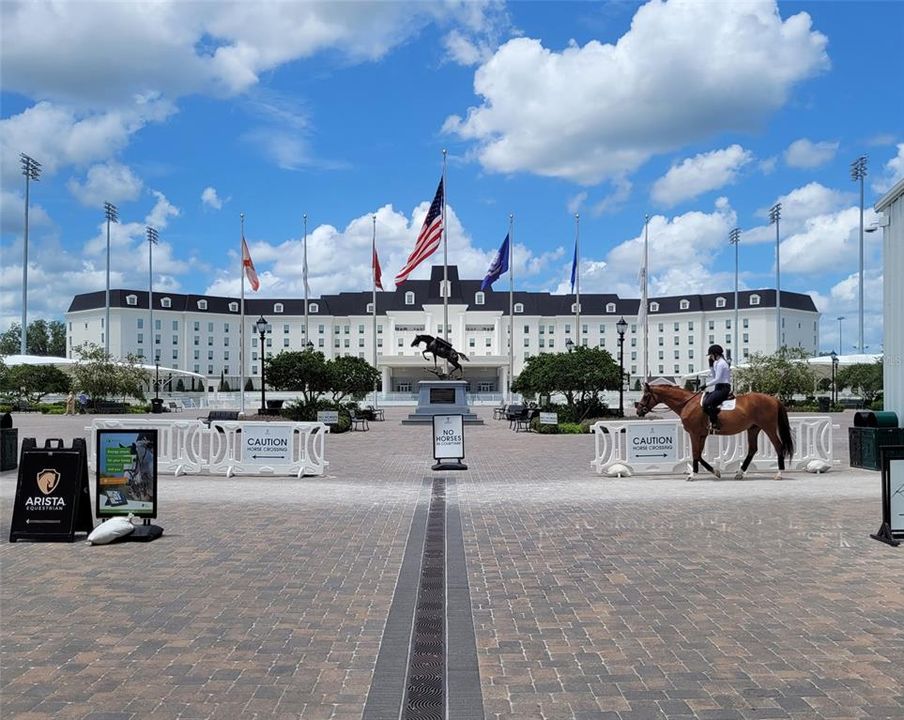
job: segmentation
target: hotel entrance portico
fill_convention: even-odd
[[[427,370],[433,365],[418,354],[417,356],[381,356],[378,360],[378,367],[382,374],[382,395],[388,399],[403,399],[404,394],[417,394],[417,382],[424,380],[435,380],[437,376]],[[469,361],[460,361],[464,372],[463,379],[468,382],[468,393],[486,395],[488,399],[497,399],[506,392],[508,380],[508,358],[496,355],[477,356],[469,355]],[[444,362],[440,359],[436,367],[442,368]],[[457,371],[454,379],[458,379]]]

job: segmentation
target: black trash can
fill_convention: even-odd
[[[16,469],[18,465],[18,429],[12,427],[12,416],[8,413],[4,413],[0,418],[0,471]]]
[[[830,412],[831,401],[830,397],[826,396],[821,396],[817,398],[819,412]]]
[[[151,401],[151,412],[155,414],[159,414],[164,412],[163,405],[164,407],[164,400],[160,398],[152,398]]]

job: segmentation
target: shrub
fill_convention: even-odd
[[[348,403],[338,406],[325,398],[306,403],[299,399],[283,406],[280,412],[281,416],[296,422],[317,422],[317,411],[330,410],[339,410],[339,424],[330,424],[331,433],[343,433],[351,430],[351,412],[357,409],[357,403]]]
[[[559,426],[559,432],[562,434],[583,434],[587,432],[584,428],[583,423],[561,423]]]

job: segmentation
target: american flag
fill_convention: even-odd
[[[415,268],[438,249],[442,235],[443,225],[443,201],[444,195],[443,180],[441,179],[438,186],[436,194],[425,219],[417,239],[416,244],[405,265],[395,277],[395,283],[397,287],[401,285]]]
[[[247,244],[243,236],[242,237],[242,263],[244,271],[253,291],[257,291],[260,287],[260,283],[249,252]]]

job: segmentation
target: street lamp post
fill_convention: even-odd
[[[860,354],[864,352],[864,218],[864,180],[867,174],[867,159],[865,155],[857,158],[851,165],[851,178],[855,181],[859,180],[860,186],[859,241],[859,282],[858,345]]]
[[[41,170],[41,164],[22,152],[20,158],[23,174],[26,178],[25,195],[25,222],[24,229],[23,262],[22,315],[20,350],[22,355],[27,354],[27,283],[29,228],[29,189],[31,180],[38,181]]]
[[[159,361],[155,361],[155,379],[154,383],[155,395],[155,400],[159,401],[159,390],[160,386],[159,373]]]
[[[117,206],[105,201],[104,207],[106,222],[106,279],[105,302],[105,326],[104,331],[105,351],[109,356],[110,348],[110,282],[111,260],[111,249],[110,228],[111,222],[118,222]]]
[[[738,334],[739,314],[739,253],[740,229],[736,227],[729,232],[729,241],[735,248],[735,278],[734,301],[734,324],[733,345],[736,362],[740,362],[740,350],[738,344],[739,332]]]
[[[770,223],[776,225],[776,321],[777,325],[776,330],[776,351],[780,350],[782,346],[781,290],[780,273],[780,222],[782,205],[779,201],[769,210]]]
[[[832,400],[833,406],[837,404],[838,400],[838,396],[836,382],[836,375],[838,363],[838,355],[834,350],[830,353],[832,364]]]
[[[264,349],[265,343],[265,336],[271,329],[271,324],[261,316],[255,324],[260,337],[261,365],[261,405],[259,415],[266,415],[265,384],[265,370],[266,358]]]
[[[616,324],[616,328],[618,336],[619,356],[620,379],[619,386],[619,416],[624,418],[624,337],[627,327],[627,323],[622,316]]]

